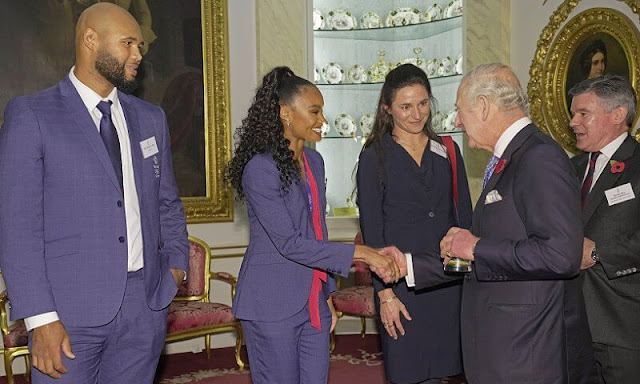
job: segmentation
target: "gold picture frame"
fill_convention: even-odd
[[[231,157],[230,90],[229,86],[228,31],[227,0],[201,0],[202,14],[202,40],[204,91],[205,160],[206,166],[206,196],[182,197],[187,223],[223,222],[233,221],[233,194],[224,181],[224,170]]]
[[[640,43],[638,29],[629,18],[619,11],[607,8],[592,8],[577,14],[560,29],[560,25],[566,20],[579,1],[567,0],[551,16],[549,25],[543,30],[530,70],[530,80],[528,87],[530,102],[531,117],[537,125],[551,135],[567,150],[574,153],[580,152],[575,145],[575,135],[569,126],[570,118],[568,92],[571,87],[589,75],[579,70],[582,64],[588,52],[595,45],[605,45],[607,63],[605,73],[614,73],[628,78],[635,89],[640,90],[640,68],[637,64],[639,59]],[[637,14],[639,10],[628,4]]]

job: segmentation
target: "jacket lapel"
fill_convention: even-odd
[[[77,126],[84,135],[87,140],[105,169],[106,173],[116,189],[121,193],[119,182],[105,146],[101,138],[98,130],[86,107],[77,91],[68,76],[60,82],[60,86],[63,102],[72,117],[75,121]]]
[[[611,173],[611,168],[608,163],[603,170],[589,194],[588,194],[586,203],[582,212],[582,220],[585,225],[588,222],[595,211],[605,197],[605,191],[614,187],[620,177],[625,172],[615,173]],[[636,147],[636,143],[632,137],[628,136],[612,157],[611,160],[620,161],[624,161],[630,158],[633,154]]]
[[[141,212],[144,201],[139,197],[144,196],[143,191],[144,182],[143,171],[143,160],[142,151],[140,145],[141,138],[140,135],[140,126],[137,112],[130,102],[130,96],[118,91],[118,96],[123,112],[126,121],[129,137],[131,155],[136,188],[140,208]]]
[[[482,214],[485,206],[484,202],[489,191],[493,190],[503,174],[504,174],[505,170],[498,173],[494,172],[487,182],[487,183],[481,193],[473,214],[472,224],[473,228],[473,233],[477,235],[481,233]],[[521,147],[532,134],[539,130],[532,124],[530,124],[518,132],[508,145],[500,159],[506,161],[505,168],[509,167],[512,155]]]

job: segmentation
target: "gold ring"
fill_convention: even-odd
[[[449,258],[451,258],[451,254],[450,251],[446,251],[446,256]]]

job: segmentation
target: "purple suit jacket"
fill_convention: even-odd
[[[331,291],[335,290],[335,282],[331,273],[347,276],[353,259],[355,245],[316,240],[311,219],[306,185],[300,181],[292,183],[287,194],[281,192],[280,174],[271,154],[257,154],[249,161],[244,170],[242,183],[246,198],[250,229],[249,245],[240,270],[233,310],[236,317],[245,320],[274,321],[285,319],[299,312],[306,305],[310,291],[313,269],[317,268],[329,272],[327,282],[324,286],[323,293],[325,301]],[[324,164],[320,154],[308,148],[303,148],[319,186],[320,209],[324,212],[326,206]],[[324,238],[328,237],[323,213],[322,218]]]
[[[0,263],[12,305],[12,318],[18,319],[56,310],[64,324],[74,326],[96,326],[105,324],[114,318],[122,302],[127,278],[127,241],[123,196],[104,145],[93,121],[71,81],[67,77],[55,86],[39,93],[11,100],[6,107],[4,123],[0,132]],[[140,207],[143,240],[145,294],[148,306],[156,311],[169,305],[177,290],[169,268],[188,269],[188,244],[184,214],[178,194],[171,163],[170,144],[165,116],[160,108],[126,94],[118,93],[128,126],[137,193]],[[153,156],[144,159],[139,142],[154,136],[160,153],[156,154],[160,173],[156,176]]]

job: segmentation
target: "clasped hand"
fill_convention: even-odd
[[[469,230],[456,227],[451,227],[443,238],[440,243],[440,248],[441,256],[444,260],[445,266],[449,261],[450,259],[456,257],[465,260],[474,261],[474,249],[476,244],[479,240],[479,238],[473,235]]]
[[[355,260],[362,261],[369,265],[370,270],[375,273],[386,283],[396,282],[407,274],[406,259],[404,255],[399,249],[394,246],[387,247],[376,250],[366,246],[356,245],[356,255]]]

